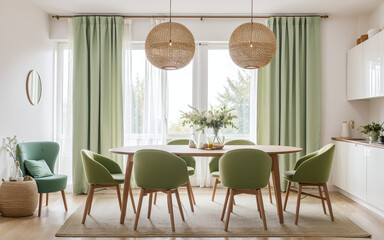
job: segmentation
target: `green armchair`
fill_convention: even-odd
[[[82,224],[84,224],[86,219],[87,214],[90,215],[93,197],[95,188],[106,187],[115,187],[117,192],[119,206],[121,207],[121,203],[120,184],[123,184],[125,176],[122,172],[120,166],[114,161],[106,157],[88,150],[81,150],[81,155],[85,173],[87,181],[89,184],[89,189],[82,220]],[[129,185],[129,189],[132,205],[135,213],[136,211],[132,191]]]
[[[209,169],[211,177],[215,178],[215,181],[211,200],[214,201],[216,189],[218,184],[222,182],[220,181],[219,166],[219,161],[220,157],[214,157],[210,160],[209,165]],[[252,141],[240,139],[234,139],[236,140],[231,140],[226,142],[225,145],[255,145]],[[272,202],[272,197],[270,184],[269,181],[267,187],[268,185],[269,197],[271,204]]]
[[[168,211],[170,215],[172,231],[175,231],[172,200],[172,194],[175,194],[182,220],[185,221],[178,190],[179,187],[185,185],[188,181],[188,172],[185,160],[171,153],[164,151],[147,149],[149,150],[138,150],[134,156],[134,174],[137,186],[141,188],[137,212],[134,227],[135,231],[137,228],[138,222],[142,205],[143,197],[149,194],[148,210],[147,217],[150,219],[153,193],[160,192],[167,194],[168,207]]]
[[[190,176],[194,175],[196,166],[196,162],[194,158],[195,157],[187,156],[179,156],[186,162],[187,166],[188,174]],[[194,211],[194,207],[192,206],[197,204],[196,203],[192,189],[192,187],[190,182],[188,179],[188,182],[184,185],[187,189],[187,192],[190,204],[191,210],[193,213]],[[187,139],[175,139],[177,140],[172,140],[167,143],[167,145],[189,145],[189,140]],[[155,193],[154,196],[154,204],[156,204],[157,197],[157,193]]]
[[[300,204],[301,195],[305,195],[315,197],[321,199],[324,214],[326,214],[326,210],[324,200],[326,200],[330,214],[331,221],[334,221],[333,213],[332,209],[331,202],[326,184],[329,178],[331,170],[334,154],[335,148],[335,144],[328,144],[319,150],[303,157],[298,160],[295,165],[293,169],[284,173],[284,177],[288,184],[285,198],[284,209],[285,212],[290,191],[297,192],[298,194],[297,200],[296,213],[295,224],[298,224],[298,218],[299,214]],[[302,186],[318,186],[319,196],[303,192],[302,191]],[[291,188],[291,182],[296,182],[300,185],[298,191]],[[325,195],[324,199],[321,188],[323,187]]]
[[[220,158],[219,164],[221,181],[224,186],[228,188],[222,213],[221,220],[223,220],[227,206],[228,208],[224,230],[227,231],[229,223],[230,215],[233,210],[234,200],[234,196],[240,194],[249,194],[256,195],[256,200],[258,209],[263,222],[264,229],[267,230],[267,225],[265,215],[261,189],[268,185],[272,164],[272,159],[268,154],[260,150],[252,149],[239,149],[229,151]],[[229,203],[227,202],[229,197]]]
[[[54,173],[54,169],[60,147],[58,143],[54,142],[28,142],[24,143],[17,144],[17,151],[18,155],[17,158],[24,176],[31,175],[25,165],[25,160],[45,160],[48,166],[52,173]],[[35,178],[36,183],[38,188],[39,196],[39,200],[38,217],[42,216],[41,215],[42,204],[43,198],[43,194],[46,193],[46,206],[48,206],[49,193],[56,192],[60,191],[61,193],[65,209],[67,212],[67,207],[65,195],[65,191],[67,184],[67,176],[60,174],[53,174],[55,175],[39,178]]]

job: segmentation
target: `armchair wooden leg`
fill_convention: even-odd
[[[284,212],[286,209],[288,199],[291,185],[291,182],[289,181],[288,180],[288,184],[285,196],[284,209],[283,207]]]
[[[130,196],[133,209],[134,213],[136,213],[136,209],[134,200],[133,195],[132,189],[130,185],[129,188],[129,192]]]
[[[297,226],[298,222],[299,213],[300,205],[301,195],[302,187],[302,186],[299,182],[299,187],[297,199],[296,215],[295,219],[295,223]]]
[[[262,218],[260,207],[259,198],[257,190],[256,193],[255,197],[256,196],[257,209],[259,213],[259,217]]]
[[[228,208],[226,219],[225,226],[224,230],[227,231],[228,231],[228,227],[230,218],[230,215],[232,211],[234,198],[234,191],[232,188],[230,191],[230,198]]]
[[[68,211],[67,206],[66,198],[65,193],[64,189],[63,191],[62,189],[61,192],[62,197],[65,210],[66,211]]]
[[[50,193],[46,193],[46,206],[48,206],[49,194]]]
[[[193,201],[193,204],[196,205],[196,202],[194,196],[193,190],[191,185],[189,181],[189,183],[191,192],[191,196]]]
[[[319,195],[321,198],[322,205],[324,213],[325,214],[326,214],[326,210],[324,202],[323,194],[322,193],[321,186],[319,185],[318,187]]]
[[[223,221],[225,214],[226,209],[228,204],[228,201],[230,193],[230,189],[228,187],[226,194],[225,200],[224,203],[221,217],[221,221]]]
[[[219,179],[217,178],[216,177],[213,189],[212,197],[212,201],[214,201],[216,189],[219,182]]]
[[[191,210],[193,212],[194,212],[193,201],[191,195],[191,190],[192,192],[191,187],[191,186],[189,182],[188,180],[187,186],[186,184],[188,196],[190,204]]]
[[[172,199],[172,194],[170,191],[168,194],[167,192],[168,204],[169,210],[171,222],[171,225],[172,231],[175,231],[174,218],[173,210]]]
[[[120,185],[118,185],[120,184],[116,185],[117,195],[120,209],[121,211],[121,198]]]
[[[91,210],[92,206],[94,193],[95,185],[92,185],[93,187],[91,192],[88,192],[88,196],[90,197],[90,202],[88,208],[88,215],[90,215]]]
[[[178,205],[180,213],[182,220],[182,221],[186,221],[185,220],[183,212],[181,203],[178,189],[176,189],[175,192],[176,198]]]
[[[261,217],[263,221],[264,230],[267,230],[267,226],[265,214],[263,202],[261,191],[259,188],[257,191],[258,198],[257,196],[258,202],[260,206]]]
[[[150,219],[151,213],[152,203],[153,193],[151,193],[149,194],[148,205],[148,209],[147,218]]]
[[[270,181],[268,181],[268,186],[267,184],[269,195],[270,203],[272,204],[273,203],[271,189]]]
[[[43,193],[40,193],[39,199],[39,203],[38,216],[39,218],[41,216],[41,212],[43,197]]]
[[[328,191],[326,183],[323,184],[324,191],[326,198],[328,207],[330,214],[331,220],[334,221],[334,218],[332,209],[331,202]]]
[[[135,221],[134,226],[134,230],[137,230],[137,227],[139,219],[141,209],[144,195],[144,191],[146,190],[142,189],[141,188],[140,193],[138,205],[138,208],[137,209]]]
[[[82,220],[82,224],[84,224],[86,219],[87,213],[89,212],[89,208],[92,200],[92,196],[94,191],[94,185],[90,184],[89,187],[89,189],[87,198],[85,206]]]
[[[156,205],[157,199],[157,191],[154,195],[154,205]]]

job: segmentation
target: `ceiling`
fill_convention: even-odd
[[[146,14],[155,15],[168,14],[169,10],[169,0],[31,0],[38,6],[50,14],[55,15],[90,14],[110,14],[141,15]],[[254,10],[256,14],[316,14],[314,13],[342,16],[353,16],[368,15],[384,1],[382,0],[254,0]],[[229,14],[236,15],[249,14],[250,10],[250,0],[172,0],[172,12],[175,14],[188,14],[192,15],[197,14]]]

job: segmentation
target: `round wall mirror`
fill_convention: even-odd
[[[36,71],[32,70],[28,73],[27,80],[27,87],[26,85],[27,90],[27,94],[29,102],[33,105],[37,105],[39,102],[41,98],[42,91],[42,87],[40,75],[39,75]]]

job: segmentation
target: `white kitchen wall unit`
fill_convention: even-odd
[[[348,51],[347,56],[347,99],[350,100],[364,99],[363,92],[363,48],[362,44],[360,44]]]
[[[362,43],[349,50],[347,54],[347,100],[354,100],[375,98],[384,96],[384,41],[384,32],[380,32]]]
[[[335,142],[336,146],[331,180],[332,184],[349,194],[357,198],[371,206],[384,212],[384,191],[382,191],[384,180],[384,148],[376,147],[373,145],[340,141],[336,140]]]

